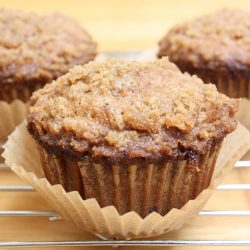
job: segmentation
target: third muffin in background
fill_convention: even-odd
[[[41,87],[47,83],[66,73],[74,65],[86,63],[95,58],[96,52],[96,44],[88,33],[84,29],[81,24],[70,18],[57,13],[46,15],[40,15],[30,12],[26,12],[2,8],[0,11],[0,86],[0,100],[11,102],[16,99],[20,99],[27,102],[33,91]]]
[[[182,71],[186,71],[191,74],[195,74],[202,78],[205,83],[213,82],[217,85],[218,90],[226,94],[231,97],[245,97],[250,98],[250,21],[250,14],[241,10],[237,10],[223,9],[211,15],[206,15],[188,22],[183,23],[172,28],[159,43],[159,48],[158,57],[166,56],[179,67]]]

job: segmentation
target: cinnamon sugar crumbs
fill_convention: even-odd
[[[195,67],[205,65],[210,68],[217,67],[230,66],[233,64],[250,66],[250,38],[249,34],[250,28],[250,14],[242,10],[232,9],[223,9],[213,14],[206,15],[184,23],[177,25],[171,29],[159,43],[159,57],[164,56],[169,56],[170,60],[174,62],[182,61],[189,63]]]
[[[1,84],[22,83],[27,81],[38,80],[45,83],[49,82],[61,75],[67,72],[69,68],[75,65],[86,63],[95,57],[96,51],[96,44],[82,26],[74,20],[57,13],[45,16],[40,15],[30,12],[26,12],[8,9],[0,8],[0,27],[1,31],[0,42],[0,63],[1,67],[0,74]]]
[[[237,109],[238,100],[230,98],[218,92],[213,84],[205,84],[197,77],[181,73],[179,69],[165,58],[151,62],[143,62],[112,60],[108,60],[103,63],[91,62],[83,66],[77,66],[70,70],[68,74],[58,78],[57,80],[34,93],[31,102],[30,114],[28,121],[42,134],[48,133],[58,138],[62,138],[68,134],[73,135],[77,140],[87,142],[89,146],[87,150],[94,149],[99,152],[104,145],[122,150],[130,149],[131,155],[143,152],[164,152],[169,155],[172,149],[180,144],[186,147],[198,147],[215,138],[221,138],[235,129],[237,123],[233,116]],[[77,150],[77,144],[74,142],[74,150]]]

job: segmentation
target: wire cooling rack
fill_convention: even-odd
[[[115,247],[120,246],[166,246],[164,247],[173,246],[242,246],[250,246],[250,239],[242,240],[169,240],[128,240],[110,239],[98,234],[95,235],[100,239],[96,240],[58,241],[22,241],[0,242],[0,248],[12,247],[16,248],[23,247],[54,247],[85,246],[111,246]],[[30,210],[0,210],[0,217],[48,217],[52,224],[54,220],[60,219],[60,217],[56,212],[52,211]],[[202,210],[198,216],[250,216],[250,210]],[[31,186],[25,185],[0,185],[0,192],[36,192]],[[250,184],[222,184],[217,187],[218,190],[237,190],[239,191],[250,190]],[[237,170],[240,168],[250,168],[250,161],[240,161],[233,167]],[[4,163],[0,163],[0,169],[10,169]]]
[[[78,246],[87,247],[107,247],[130,246],[145,247],[154,246],[158,247],[163,246],[163,247],[180,246],[206,246],[210,247],[217,246],[231,246],[235,247],[240,246],[250,246],[250,234],[248,239],[242,240],[217,240],[212,239],[196,240],[195,239],[189,240],[156,240],[152,239],[148,240],[125,240],[113,239],[97,234],[94,235],[97,236],[98,240],[80,240],[46,241],[16,241],[0,242],[0,248],[3,249],[8,247],[18,248],[27,247],[25,248],[34,247],[45,247],[80,247]],[[0,210],[0,217],[34,217],[34,219],[38,217],[48,217],[52,224],[55,220],[61,219],[59,215],[54,211],[28,210]],[[134,59],[136,58],[140,60],[149,59],[155,56],[155,50],[153,49],[144,53],[136,51],[123,52],[121,51],[104,53],[100,55],[99,60],[103,60],[107,57],[114,57],[119,58]],[[197,215],[200,217],[213,217],[217,216],[222,217],[227,217],[229,221],[231,216],[244,217],[250,217],[250,210],[203,210]],[[0,192],[36,192],[31,186],[25,185],[0,185]],[[240,192],[250,190],[250,184],[244,184],[241,183],[237,184],[223,184],[218,186],[216,190],[225,190],[238,191]],[[238,161],[234,167],[236,171],[242,168],[248,168],[250,171],[250,161],[246,160]],[[0,163],[0,169],[10,169],[4,163]],[[0,142],[0,150],[2,144]]]

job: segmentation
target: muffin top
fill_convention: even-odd
[[[172,157],[181,157],[204,153],[210,144],[222,138],[236,128],[237,123],[234,117],[238,104],[238,100],[232,99],[218,92],[213,84],[203,84],[202,80],[186,73],[184,74],[166,58],[150,62],[108,60],[103,63],[91,62],[83,66],[76,66],[67,73],[33,94],[28,122],[28,128],[31,134],[46,148],[55,153],[62,152],[70,156],[79,157],[90,156],[94,158],[103,157],[114,159],[122,159]]]
[[[72,19],[57,13],[45,16],[32,13],[0,8],[0,78],[1,84],[7,84],[37,81],[42,83],[46,83],[67,72],[69,68],[75,65],[85,63],[94,58],[96,53],[96,44],[80,24]]]
[[[206,15],[188,22],[176,26],[170,30],[160,42],[158,55],[159,57],[168,55],[171,61],[176,62],[184,62],[193,65],[193,67],[217,69],[230,69],[249,70],[250,64],[250,14],[241,10],[223,9],[211,15]]]

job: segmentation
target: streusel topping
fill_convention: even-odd
[[[159,154],[172,155],[180,147],[191,148],[202,153],[208,141],[212,139],[220,139],[235,129],[237,123],[233,116],[237,109],[238,101],[219,93],[213,84],[205,84],[197,77],[181,73],[179,69],[165,58],[151,62],[145,62],[109,60],[103,63],[91,62],[83,66],[76,66],[68,73],[35,93],[32,98],[28,126],[31,133],[43,143],[52,144],[83,153],[99,154],[109,156],[119,152],[126,152],[131,158]]]
[[[227,67],[233,67],[242,68],[250,66],[250,14],[241,10],[227,9],[223,9],[211,15],[205,15],[199,18],[183,23],[172,28],[160,42],[159,56],[168,56],[172,62],[184,61],[191,64],[195,67],[202,67],[204,64],[206,68]]]
[[[45,16],[40,15],[30,12],[26,12],[0,8],[0,27],[1,31],[0,42],[0,76],[1,84],[18,83],[40,79],[46,83],[51,81],[61,75],[66,73],[70,67],[78,64],[82,64],[87,62],[94,58],[96,53],[96,44],[82,26],[74,20],[57,13]]]

